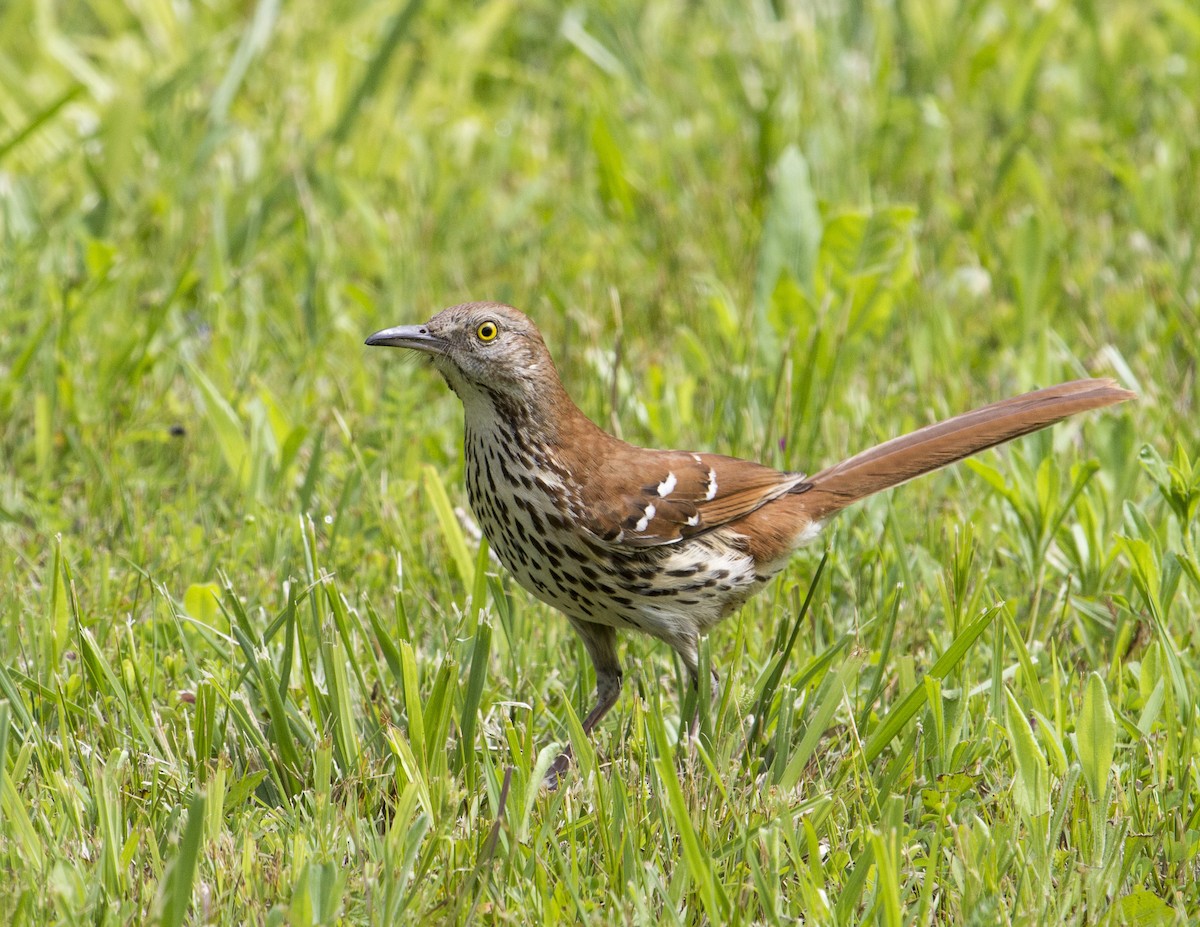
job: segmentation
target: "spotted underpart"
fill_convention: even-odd
[[[657,513],[658,504],[646,502],[632,524],[607,539],[579,531],[576,513],[585,490],[570,475],[546,466],[547,451],[532,440],[537,431],[521,421],[515,410],[504,410],[509,414],[468,415],[465,439],[466,481],[470,504],[492,549],[518,582],[538,598],[576,620],[621,629],[636,629],[660,638],[694,659],[697,633],[705,633],[766,583],[786,561],[766,570],[756,564],[736,537],[712,531],[685,544],[620,545],[622,535],[644,532]],[[671,493],[658,490],[673,483],[670,474],[652,488],[660,501]],[[692,528],[700,519],[692,514]]]

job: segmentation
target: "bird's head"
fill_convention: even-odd
[[[399,326],[377,332],[365,340],[367,345],[407,348],[427,354],[450,386],[468,406],[478,396],[498,393],[508,399],[528,404],[544,391],[558,387],[558,377],[551,358],[538,329],[523,313],[509,306],[496,303],[467,303],[445,309],[423,324]]]

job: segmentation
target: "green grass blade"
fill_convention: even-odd
[[[475,742],[477,724],[490,657],[492,633],[491,625],[487,620],[479,622],[475,633],[468,679],[460,717],[459,757],[458,768],[463,770],[469,788],[473,788],[476,781],[476,765]]]
[[[1020,705],[1008,690],[1007,711],[1007,731],[1015,760],[1016,774],[1012,783],[1018,806],[1030,817],[1036,817],[1049,812],[1049,796],[1050,788],[1048,764],[1045,756],[1038,746],[1030,725]]]
[[[160,917],[158,923],[163,927],[180,927],[184,924],[192,899],[194,880],[199,860],[205,819],[206,796],[202,793],[192,795],[182,839],[174,856],[168,865],[159,890]]]
[[[460,578],[468,589],[475,589],[475,561],[468,549],[462,528],[450,502],[438,471],[433,466],[426,466],[423,471],[423,483],[434,510],[444,541],[455,564]]]
[[[665,730],[655,732],[660,751],[653,761],[658,781],[665,791],[669,816],[683,851],[683,860],[690,878],[696,885],[700,900],[710,922],[715,923],[728,923],[730,915],[730,901],[714,871],[710,857],[703,849],[684,796],[671,753],[662,749],[666,744]],[[654,716],[651,723],[658,728],[662,727],[661,720]]]
[[[792,755],[778,783],[781,788],[788,789],[795,787],[817,747],[821,737],[827,729],[837,708],[847,696],[847,690],[861,670],[863,659],[860,655],[847,659],[835,677],[827,677],[816,697],[817,706],[806,726],[804,737]]]
[[[893,739],[902,730],[925,703],[928,694],[924,684],[918,684],[911,689],[891,710],[877,729],[873,732],[864,749],[865,762],[873,762]],[[1000,606],[993,606],[965,628],[929,670],[928,675],[942,681],[960,662],[974,643],[993,620]]]
[[[1098,673],[1092,672],[1086,682],[1080,714],[1076,726],[1076,744],[1089,795],[1093,801],[1099,801],[1104,793],[1111,773],[1116,743],[1116,720],[1104,682]]]
[[[828,553],[826,550],[817,566],[800,609],[796,613],[791,632],[784,646],[773,654],[769,671],[761,680],[757,688],[753,710],[754,722],[747,738],[747,751],[763,732],[767,710],[773,699],[783,675],[786,664],[808,615],[814,596],[828,560]],[[812,673],[819,671],[832,660],[835,652],[831,647],[820,666],[809,667]],[[840,643],[834,647],[840,648]]]
[[[407,641],[400,641],[401,673],[407,727],[408,741],[418,762],[422,781],[428,778],[428,758],[429,754],[425,731],[425,710],[422,705],[419,688],[417,667],[415,655],[411,646]]]

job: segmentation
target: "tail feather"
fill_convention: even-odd
[[[1072,415],[1132,399],[1137,394],[1119,387],[1112,379],[1085,379],[1053,386],[1010,398],[926,427],[872,448],[820,472],[805,482],[804,509],[813,519],[822,520],[862,498],[948,465],[986,449],[1046,427]]]

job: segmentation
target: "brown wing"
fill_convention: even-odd
[[[610,547],[649,547],[676,543],[743,517],[771,501],[804,485],[804,474],[782,472],[751,462],[719,455],[674,451],[657,451],[629,448],[629,453],[596,464],[587,482],[581,487],[578,523],[598,541]]]

